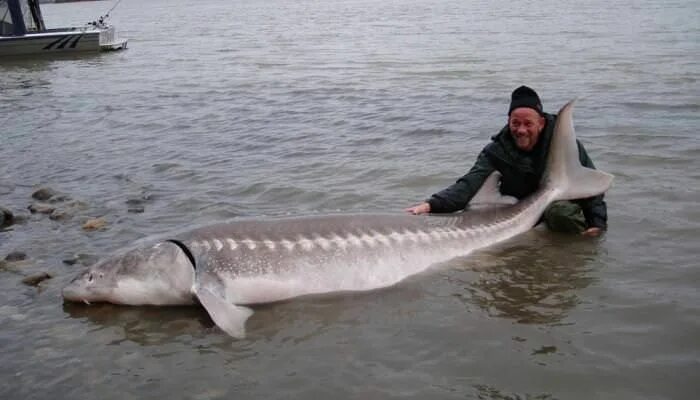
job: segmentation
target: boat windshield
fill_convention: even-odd
[[[7,36],[12,35],[13,31],[13,25],[11,15],[9,9],[7,0],[0,0],[0,36]]]
[[[0,35],[6,36],[44,31],[45,29],[39,6],[38,0],[0,0]],[[16,18],[13,21],[13,12]],[[20,12],[21,16],[16,14]]]
[[[29,7],[32,6],[36,8],[35,1],[29,0],[19,0],[25,25],[27,32],[36,32],[41,30],[39,26],[37,25],[36,20],[33,16],[34,9]]]

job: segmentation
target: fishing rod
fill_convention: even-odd
[[[106,14],[103,15],[96,21],[89,22],[88,25],[92,25],[97,27],[100,26],[104,26],[104,22],[109,16],[112,11],[119,5],[122,0],[117,0],[117,2],[108,10]]]

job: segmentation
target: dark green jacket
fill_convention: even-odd
[[[447,188],[435,194],[428,200],[432,213],[448,213],[463,210],[490,174],[497,169],[501,174],[500,192],[504,195],[512,196],[521,199],[533,193],[538,189],[545,167],[547,155],[557,115],[545,114],[546,125],[535,147],[529,152],[525,152],[518,149],[507,125],[502,129],[482,151],[479,155],[476,162],[469,172]],[[607,228],[607,213],[606,206],[602,194],[591,198],[574,200],[582,208],[588,227]],[[583,166],[596,169],[582,144],[577,141],[580,161]]]

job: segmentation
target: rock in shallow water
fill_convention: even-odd
[[[75,257],[68,258],[63,260],[63,263],[67,265],[72,265],[79,264],[83,266],[88,266],[98,261],[99,257],[94,255],[81,253],[74,256]]]
[[[6,255],[5,259],[0,260],[0,269],[4,269],[8,268],[13,269],[16,267],[23,266],[21,265],[26,264],[27,257],[26,253],[19,251],[14,251]]]
[[[60,210],[56,209],[57,210],[53,210],[49,216],[50,219],[56,221],[61,220],[65,220],[70,219],[71,215],[69,214],[64,210]]]
[[[70,220],[75,216],[88,209],[88,205],[86,203],[79,201],[70,201],[52,211],[49,217],[52,220]]]
[[[44,187],[37,190],[32,194],[32,198],[33,198],[40,201],[46,201],[50,199],[52,197],[58,194],[57,192],[52,189],[47,187]]]
[[[95,219],[90,219],[85,222],[82,227],[84,230],[89,231],[103,229],[106,227],[107,223],[103,218],[93,218]]]
[[[22,261],[27,259],[27,257],[26,253],[19,251],[14,251],[10,253],[5,257],[5,261],[10,262],[15,262]]]
[[[35,203],[31,205],[28,208],[31,213],[50,214],[54,212],[56,208],[53,206],[49,204],[43,203]]]
[[[128,207],[127,212],[132,213],[143,213],[145,210],[145,204],[149,197],[150,196],[143,195],[142,197],[136,198],[131,198],[126,201],[127,207]]]
[[[14,217],[13,213],[9,210],[3,207],[0,207],[0,227],[11,226],[14,222]]]
[[[142,206],[132,206],[127,209],[127,212],[132,213],[143,213],[145,210],[146,209]]]
[[[42,282],[47,279],[51,279],[52,277],[53,276],[48,273],[44,272],[36,274],[32,275],[31,275],[22,279],[22,283],[23,283],[30,286],[37,286]]]

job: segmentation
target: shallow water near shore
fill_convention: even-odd
[[[123,1],[112,13],[112,21],[129,41],[128,51],[73,57],[0,60],[0,205],[27,219],[0,231],[0,259],[13,252],[26,252],[27,260],[0,264],[0,399],[238,398],[671,399],[694,398],[699,389],[700,353],[699,236],[700,124],[700,9],[694,1],[545,2],[308,0],[238,1]],[[490,137],[503,126],[510,92],[522,83],[536,88],[550,113],[576,96],[575,129],[598,168],[617,176],[607,196],[610,229],[604,237],[593,240],[550,233],[540,228],[482,251],[438,265],[389,288],[368,292],[313,296],[256,307],[244,340],[228,338],[199,307],[133,307],[63,304],[59,290],[90,261],[147,236],[228,219],[347,212],[397,212],[445,187],[466,172]],[[80,25],[108,11],[114,1],[41,5],[48,26]],[[46,186],[68,196],[52,205],[65,213],[60,219],[27,212],[33,191]],[[36,287],[22,284],[24,277],[45,272],[53,276]],[[90,232],[81,227],[90,218],[103,218],[107,226]]]

